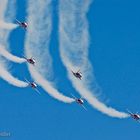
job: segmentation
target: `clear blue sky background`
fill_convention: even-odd
[[[130,119],[119,119],[111,118],[95,110],[87,103],[84,105],[88,108],[87,112],[80,107],[76,103],[70,104],[65,104],[53,99],[40,88],[42,95],[40,96],[30,88],[22,89],[14,87],[0,79],[0,132],[6,131],[11,133],[11,136],[6,139],[15,140],[74,140],[78,139],[83,140],[123,140],[140,139],[140,124]],[[91,39],[90,46],[89,57],[93,65],[96,79],[102,91],[100,99],[109,105],[119,110],[124,111],[128,108],[133,111],[137,111],[140,110],[140,67],[139,61],[140,59],[140,7],[139,9],[140,2],[137,0],[95,0],[91,5],[87,16],[89,23],[89,27]],[[51,41],[51,48],[50,50],[54,60],[54,68],[58,86],[60,90],[68,95],[72,92],[76,94],[66,76],[66,71],[60,60],[58,49],[58,7],[58,0],[53,0],[53,33]],[[23,55],[23,47],[25,31],[19,28],[12,32],[10,39],[12,52],[17,55]],[[25,77],[29,77],[29,73],[25,64],[20,65],[12,64],[11,67],[13,74],[21,79]],[[17,0],[17,18],[23,21],[26,16],[26,0]],[[110,102],[107,102],[108,98]]]

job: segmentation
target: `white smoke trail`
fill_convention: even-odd
[[[29,66],[29,70],[33,78],[45,91],[49,93],[49,95],[60,101],[62,101],[66,103],[70,103],[74,101],[73,99],[65,96],[56,90],[50,82],[43,77],[45,77],[49,78],[49,74],[50,76],[52,73],[51,64],[52,66],[52,61],[50,56],[48,47],[49,45],[50,38],[52,27],[52,17],[51,12],[52,14],[51,7],[51,0],[36,0],[36,2],[33,1],[35,0],[29,0],[28,7],[28,25],[29,23],[28,31],[26,37],[25,48],[25,52],[28,58],[29,57],[34,56],[37,62],[35,67],[31,67],[31,65],[27,65]]]
[[[4,17],[6,9],[8,2],[8,0],[1,0],[0,3],[0,19],[4,19]]]
[[[18,25],[17,24],[9,23],[2,21],[0,21],[0,28],[10,30],[12,30],[18,27]]]
[[[0,3],[0,28],[5,29],[11,30],[19,26],[15,25],[17,24],[9,23],[5,22],[5,17],[4,19],[5,15],[6,11],[7,13],[6,9],[8,4],[8,0],[1,0]],[[9,13],[10,11],[10,15],[12,15],[11,12],[13,13],[10,9]]]
[[[34,0],[29,0],[28,3],[27,14],[28,12],[28,17],[27,21],[29,26],[27,31],[28,31],[27,33],[25,45],[25,49],[28,57],[34,57],[36,60],[36,67],[39,72],[44,76],[47,76],[48,77],[50,73],[49,72],[51,69],[52,60],[50,56],[48,47],[49,44],[52,27],[51,12],[51,0],[41,0],[43,1],[37,0],[35,3]]]
[[[6,70],[2,64],[0,64],[0,77],[4,80],[8,82],[9,84],[19,87],[27,87],[28,85],[28,83],[21,81],[14,77]]]
[[[29,70],[31,73],[31,75],[38,84],[46,91],[51,95],[49,96],[51,96],[60,101],[62,101],[66,103],[70,103],[74,101],[74,99],[70,98],[65,96],[59,92],[54,88],[53,87],[53,86],[50,82],[46,80],[37,72],[33,66],[29,65]]]
[[[4,80],[8,82],[9,84],[19,87],[27,87],[28,85],[28,83],[21,81],[11,75],[11,74],[8,70],[6,66],[6,63],[5,65],[1,56],[0,59],[0,77]],[[0,42],[2,47],[4,46],[8,46],[5,44],[9,44],[7,43],[8,41],[8,37],[10,32],[8,29],[8,31],[4,29],[0,29]],[[8,0],[2,0],[4,1],[0,1],[0,22],[5,20],[5,15],[8,4]],[[7,55],[9,56],[5,56],[10,59],[11,58],[15,60],[15,59],[13,56],[12,58],[10,54],[5,51],[0,47],[1,48],[0,52],[4,54],[2,55]],[[12,10],[12,8],[10,14],[12,15],[13,15]],[[10,15],[9,15],[8,19],[10,19]],[[10,25],[6,26],[8,25],[5,26],[6,28]],[[13,8],[14,10],[14,7]]]
[[[74,87],[81,95],[84,98],[95,108],[105,114],[112,117],[124,118],[128,117],[128,114],[121,112],[118,111],[112,108],[107,106],[103,103],[98,100],[93,93],[95,93],[93,89],[93,91],[91,91],[91,81],[95,78],[92,74],[92,68],[90,63],[88,60],[88,53],[89,39],[88,26],[86,17],[86,13],[91,2],[91,0],[80,0],[74,1],[76,0],[60,0],[59,13],[59,17],[60,23],[59,27],[60,37],[60,52],[62,60],[68,71],[68,75]],[[70,72],[71,68],[73,70],[79,69],[80,68],[82,72],[83,72],[85,77],[81,81],[77,81]]]
[[[17,63],[21,63],[26,62],[26,59],[18,57],[14,55],[13,55],[10,53],[5,49],[4,48],[4,47],[0,45],[0,55],[1,55],[7,59],[13,62]]]

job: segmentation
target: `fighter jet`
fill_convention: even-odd
[[[74,72],[72,71],[73,74],[76,78],[81,80],[82,78],[82,74],[79,69],[77,72]]]
[[[17,24],[24,29],[25,29],[29,26],[28,25],[26,22],[22,22],[16,19]]]
[[[140,114],[136,113],[133,113],[127,109],[127,111],[132,118],[140,123]]]
[[[34,58],[33,57],[29,58],[27,58],[23,56],[26,60],[27,62],[33,65],[35,65],[36,62]]]
[[[40,94],[40,93],[37,88],[37,84],[35,82],[31,82],[26,79],[25,79],[28,84],[29,88],[30,87]]]
[[[84,105],[84,100],[82,98],[78,98],[76,97],[72,94],[71,94],[77,104],[81,105],[85,110],[87,110],[85,106]]]

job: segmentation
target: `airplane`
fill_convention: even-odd
[[[17,24],[21,27],[25,29],[29,26],[28,25],[26,22],[20,22],[20,21],[16,19]]]
[[[76,97],[72,94],[71,94],[77,104],[81,105],[86,111],[87,109],[84,105],[84,100],[82,98],[78,98]]]
[[[29,58],[27,58],[23,56],[27,61],[29,63],[33,65],[35,65],[35,63],[36,63],[34,58],[33,57]]]
[[[77,72],[73,72],[72,70],[73,75],[77,78],[81,80],[82,78],[82,74],[79,69]]]
[[[31,82],[26,79],[25,79],[28,84],[28,86],[34,89],[35,91],[36,89],[36,93],[37,91],[40,95],[40,93],[37,88],[37,84],[35,82]]]
[[[127,111],[132,118],[140,123],[140,114],[136,113],[133,113],[127,109]]]

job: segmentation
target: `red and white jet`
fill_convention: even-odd
[[[77,72],[73,72],[72,70],[73,75],[77,78],[81,80],[82,78],[82,74],[79,69]]]
[[[17,24],[21,27],[25,29],[29,26],[28,25],[26,22],[22,22],[16,19]]]
[[[29,63],[33,65],[35,65],[36,62],[34,58],[33,57],[29,58],[24,57],[27,61]]]
[[[84,105],[84,100],[81,98],[77,98],[72,94],[71,94],[77,104],[81,105],[85,110],[87,110],[85,106]]]
[[[140,122],[140,114],[136,113],[133,113],[127,109],[127,111],[132,118],[137,121]]]
[[[25,79],[28,84],[28,86],[34,89],[35,91],[36,89],[36,93],[37,91],[40,95],[40,93],[37,88],[37,84],[35,82],[31,82],[26,79]]]

